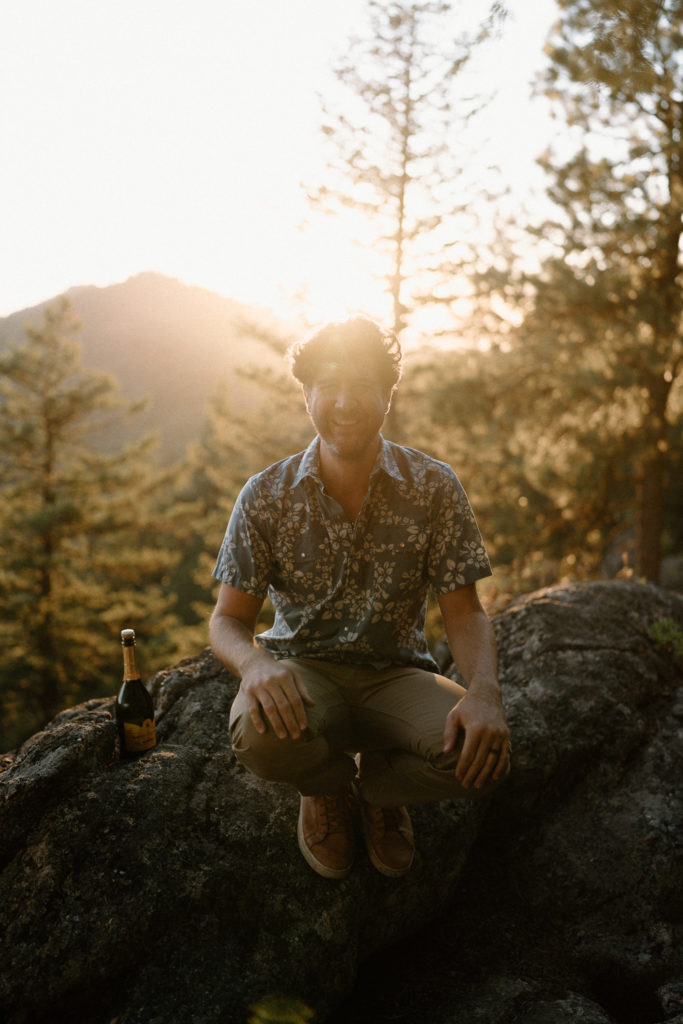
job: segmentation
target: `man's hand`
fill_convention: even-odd
[[[468,686],[468,691],[448,714],[444,732],[444,752],[450,752],[454,749],[460,730],[464,732],[465,739],[457,762],[456,776],[464,788],[481,788],[486,782],[499,780],[506,771],[510,749],[510,737],[497,678],[497,663],[495,634],[476,594],[476,585],[472,584],[438,597],[451,653]]]
[[[217,603],[209,624],[209,635],[214,654],[233,674],[241,678],[241,687],[250,717],[259,733],[265,734],[269,722],[278,738],[284,739],[288,736],[296,740],[307,727],[306,705],[313,707],[314,703],[302,679],[254,642],[254,630],[263,600],[221,582]]]
[[[278,738],[283,739],[287,738],[298,739],[307,726],[306,706],[313,706],[313,701],[304,683],[297,674],[273,658],[265,651],[255,650],[252,658],[245,664],[241,684],[249,714],[257,731],[263,735],[267,730],[266,718]]]
[[[465,739],[457,764],[455,773],[464,788],[480,788],[488,781],[496,781],[504,775],[510,751],[510,735],[502,705],[497,696],[486,696],[468,692],[448,714],[444,734],[444,752],[453,751],[460,729],[465,733]]]

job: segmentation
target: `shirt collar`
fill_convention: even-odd
[[[371,477],[375,475],[381,470],[399,482],[405,482],[405,477],[398,464],[396,457],[395,450],[397,446],[387,441],[382,436],[380,436],[381,446]]]
[[[292,482],[291,487],[293,488],[300,484],[305,477],[311,477],[320,482],[319,451],[319,438],[317,435],[304,451],[296,474]]]
[[[319,450],[320,440],[317,435],[303,452],[300,464],[291,486],[293,488],[300,484],[305,477],[310,477],[321,483]],[[405,478],[398,465],[394,451],[394,446],[380,435],[380,449],[371,475],[372,479],[380,470],[402,483]]]

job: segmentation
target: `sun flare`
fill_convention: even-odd
[[[332,0],[316,7],[300,0],[283,5],[264,0],[238,6],[210,0],[164,5],[121,0],[115,5],[86,4],[83,0],[29,0],[0,6],[0,32],[4,41],[2,130],[8,158],[0,166],[0,189],[6,198],[2,236],[7,257],[0,280],[0,317],[38,303],[77,285],[117,283],[148,269],[228,296],[317,322],[361,311],[389,324],[392,314],[372,245],[353,246],[357,225],[344,214],[336,218],[312,217],[301,184],[324,180],[326,162],[320,133],[321,103],[333,89],[332,56],[359,25],[367,0]],[[531,14],[522,0],[510,0],[513,19],[505,47],[509,60],[500,64],[508,106],[492,129],[501,152],[527,167],[534,159],[532,111],[511,121],[508,103],[524,104],[531,67],[520,60],[521,39],[538,64],[544,27],[549,23],[554,0],[539,0]]]

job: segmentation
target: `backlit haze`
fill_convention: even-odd
[[[389,310],[362,254],[351,245],[349,224],[342,219],[311,217],[300,182],[315,183],[324,178],[325,158],[321,140],[319,94],[337,96],[331,65],[351,33],[362,28],[366,0],[131,0],[26,0],[1,4],[0,127],[4,155],[0,165],[0,317],[50,298],[75,285],[109,285],[149,269],[288,316],[304,312],[311,323],[359,309],[382,318]],[[490,141],[479,159],[501,163],[505,179],[521,198],[542,183],[533,161],[548,143],[549,120],[542,100],[530,100],[530,79],[543,62],[542,48],[556,9],[551,0],[509,0],[510,17],[499,40],[479,63],[481,90],[499,90],[498,97],[477,128]]]

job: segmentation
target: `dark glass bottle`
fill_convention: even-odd
[[[116,718],[118,726],[122,754],[134,754],[150,749],[156,745],[156,734],[154,720],[154,707],[152,698],[142,682],[136,667],[135,658],[135,632],[131,629],[123,629],[121,633],[121,642],[123,649],[123,680],[116,702]]]

